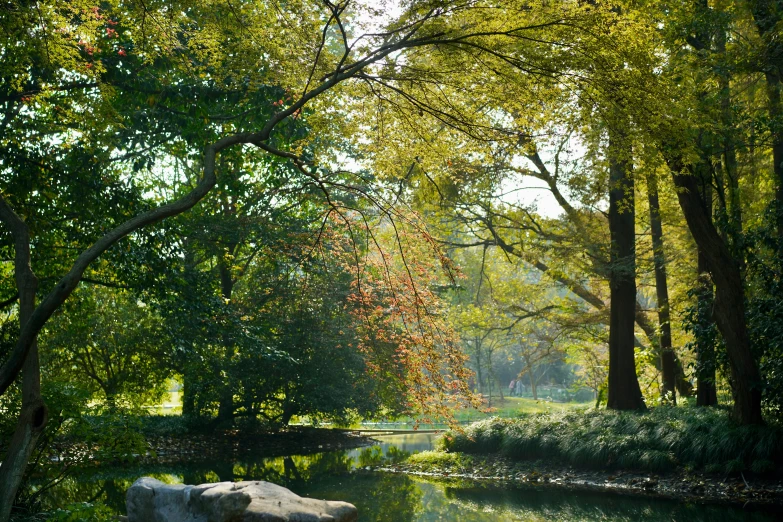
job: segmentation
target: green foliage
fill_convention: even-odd
[[[91,391],[85,387],[58,380],[44,381],[43,392],[49,408],[49,421],[34,450],[32,462],[27,468],[26,483],[20,490],[16,503],[32,512],[40,511],[43,498],[49,490],[75,470],[101,463],[117,465],[130,463],[147,454],[148,447],[141,430],[144,411],[130,404],[120,402],[111,407],[101,403],[90,405]],[[0,441],[9,440],[15,426],[15,413],[20,407],[20,394],[18,389],[13,388],[0,398]],[[80,517],[83,511],[77,511]]]
[[[193,424],[192,419],[179,415],[144,415],[138,418],[139,426],[139,431],[146,436],[182,436],[198,428],[198,426]]]
[[[644,414],[603,410],[556,412],[526,416],[516,419],[490,419],[472,424],[462,432],[449,432],[439,440],[440,448],[448,452],[483,453],[497,453],[519,460],[549,459],[578,467],[636,469],[654,471],[663,471],[679,465],[715,472],[737,472],[750,469],[767,472],[783,464],[783,427],[776,424],[765,426],[740,426],[731,421],[726,411],[715,408],[679,408],[657,407]]]
[[[469,455],[451,452],[437,451],[423,451],[412,455],[408,457],[407,462],[416,465],[418,469],[426,472],[435,471],[442,469],[447,469],[470,470],[473,464],[473,458]]]
[[[783,278],[781,274],[783,267],[783,258],[779,254],[780,250],[779,239],[773,227],[768,225],[752,230],[745,239],[748,244],[756,247],[749,250],[748,263],[748,278],[750,288],[747,311],[749,328],[754,347],[754,354],[759,362],[763,381],[764,405],[772,416],[780,417],[783,412],[783,298]],[[767,213],[769,217],[768,223],[772,223],[774,205]]]
[[[112,522],[117,520],[117,517],[111,509],[101,504],[83,502],[69,505],[62,509],[57,509],[50,517],[45,520],[48,522]]]
[[[153,309],[129,292],[85,285],[76,292],[49,323],[41,340],[43,373],[51,379],[81,383],[92,392],[93,398],[109,405],[124,402],[137,405],[159,402],[170,370],[163,357],[165,348],[170,342],[160,318]]]

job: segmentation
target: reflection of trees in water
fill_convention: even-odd
[[[385,454],[381,446],[376,445],[371,447],[364,448],[360,451],[356,461],[356,467],[363,468],[369,466],[378,466],[398,463],[408,458],[411,454],[411,452],[400,449],[394,446],[388,447]]]
[[[707,521],[711,520],[746,521],[770,521],[778,519],[775,515],[753,514],[725,507],[693,505],[660,500],[644,499],[597,493],[583,493],[532,486],[502,489],[466,481],[460,482],[434,483],[425,479],[386,473],[347,473],[355,467],[374,466],[403,459],[408,453],[393,447],[386,450],[385,457],[380,446],[364,448],[353,458],[344,452],[330,452],[308,455],[260,459],[241,462],[226,461],[185,465],[130,466],[125,468],[89,468],[68,478],[46,494],[45,503],[48,508],[59,507],[78,502],[99,501],[119,513],[125,512],[125,491],[139,476],[153,476],[165,482],[180,482],[198,484],[223,480],[266,480],[289,488],[301,495],[331,500],[343,500],[356,504],[363,522],[434,520],[458,520],[466,522],[599,520],[603,521],[670,520]]]
[[[78,502],[101,502],[119,513],[124,513],[126,491],[136,479],[142,476],[152,476],[167,482],[181,482],[187,484],[199,484],[226,481],[263,480],[291,488],[317,480],[324,476],[347,473],[353,468],[354,460],[343,452],[328,452],[318,454],[260,459],[256,461],[236,462],[230,460],[190,464],[181,464],[142,466],[134,466],[126,468],[87,468],[67,478],[46,493],[43,502],[46,508],[55,508]]]
[[[386,522],[390,520],[397,522],[409,522],[418,520],[426,505],[423,501],[422,490],[407,475],[383,473],[356,473],[319,482],[296,492],[302,495],[329,500],[347,500],[356,506],[359,512],[359,519],[363,522]]]
[[[76,502],[94,502],[99,501],[119,513],[125,513],[125,494],[128,487],[132,484],[134,480],[122,479],[106,479],[86,482],[69,477],[50,490],[42,500],[45,509],[63,507]]]
[[[659,499],[642,499],[613,494],[593,492],[577,492],[547,488],[506,488],[473,486],[461,487],[447,487],[442,496],[445,505],[429,504],[428,509],[441,515],[445,520],[478,521],[497,520],[543,522],[563,522],[577,520],[619,522],[687,520],[695,522],[724,521],[755,521],[762,522],[778,520],[777,515],[769,513],[750,513],[741,509],[724,506],[691,504]],[[487,519],[486,510],[491,510],[496,517]],[[474,519],[473,513],[481,515]]]
[[[323,476],[346,473],[352,469],[353,460],[343,452],[328,452],[319,454],[305,455],[297,455],[264,460],[247,465],[243,473],[237,475],[236,480],[263,480],[275,483],[290,488],[316,480]]]

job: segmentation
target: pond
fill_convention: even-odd
[[[120,513],[124,511],[125,491],[137,478],[147,475],[169,482],[198,483],[241,480],[265,480],[282,485],[303,496],[352,502],[360,511],[360,521],[411,521],[638,521],[767,521],[780,520],[780,513],[749,511],[734,507],[703,505],[602,493],[575,492],[534,486],[502,487],[483,482],[436,480],[400,474],[368,471],[363,468],[401,459],[413,452],[431,449],[436,434],[406,434],[377,437],[378,444],[357,449],[328,451],[312,454],[270,458],[261,456],[234,461],[230,459],[183,464],[151,465],[125,468],[95,469],[71,476],[47,496],[47,504],[61,506],[74,502],[101,501]]]

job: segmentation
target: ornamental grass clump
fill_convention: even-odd
[[[783,462],[783,429],[777,422],[763,426],[739,426],[731,420],[727,411],[722,409],[681,407],[659,407],[643,413],[604,410],[556,412],[529,415],[514,419],[491,418],[471,425],[459,433],[450,433],[440,440],[441,448],[446,451],[482,454],[497,453],[516,460],[550,460],[579,467],[633,469],[651,471],[663,471],[678,466],[711,472],[732,473],[746,471],[769,473],[780,469]]]

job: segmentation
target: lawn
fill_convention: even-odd
[[[502,401],[498,399],[493,399],[492,407],[488,413],[473,409],[456,411],[455,416],[456,420],[463,422],[482,420],[491,417],[511,418],[526,414],[543,413],[557,411],[565,411],[580,408],[584,409],[592,406],[592,402],[577,403],[579,402],[560,403],[521,397],[505,397]]]

